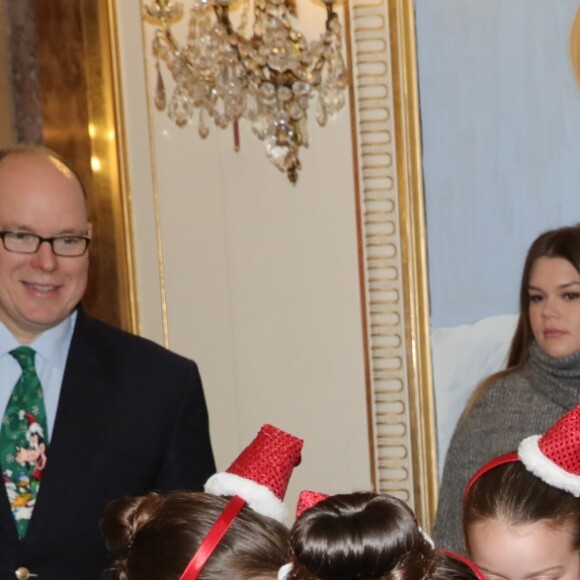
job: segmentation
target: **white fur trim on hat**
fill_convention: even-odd
[[[566,471],[543,454],[538,445],[538,442],[541,437],[539,434],[525,438],[519,445],[518,452],[520,459],[527,469],[545,482],[557,488],[568,492],[576,497],[580,497],[580,477]]]
[[[43,430],[41,426],[38,422],[34,421],[36,422],[31,423],[27,431],[31,434],[39,434],[40,436],[44,436]]]
[[[280,522],[284,522],[287,517],[287,508],[283,502],[267,487],[256,482],[238,475],[226,472],[221,472],[213,475],[208,479],[204,486],[204,490],[208,493],[221,496],[232,496],[237,495],[241,497],[246,501],[250,508],[259,513],[273,518]]]

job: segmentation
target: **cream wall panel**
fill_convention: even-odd
[[[141,17],[139,3],[135,1],[116,1],[115,5],[118,25],[119,58],[120,62],[125,129],[126,133],[129,195],[134,239],[139,328],[141,334],[161,344],[164,344],[164,322],[161,277],[157,255],[156,190],[154,186],[155,164],[151,157],[150,134],[148,123],[147,96],[144,90],[145,82],[145,73],[140,21]]]
[[[165,115],[145,106],[145,90],[153,87],[155,69],[149,50],[152,28],[146,25],[144,49],[138,2],[117,2],[122,61],[141,332],[196,360],[200,366],[210,410],[212,434],[219,468],[225,468],[265,421],[273,423],[306,439],[302,465],[296,470],[289,496],[292,502],[301,487],[333,492],[371,487],[367,417],[352,148],[348,109],[321,131],[311,119],[311,147],[303,153],[298,185],[294,186],[266,160],[262,144],[242,124],[242,150],[233,153],[231,132],[212,127],[210,137],[202,142],[194,127],[176,128]],[[299,13],[308,22],[322,21],[321,8],[307,2],[299,3]],[[166,88],[171,91],[171,78],[165,73]]]

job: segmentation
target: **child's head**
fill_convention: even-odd
[[[422,532],[411,509],[403,502],[387,494],[376,494],[368,492],[359,492],[328,497],[302,513],[297,519],[291,531],[290,539],[292,567],[286,576],[286,580],[340,580],[354,578],[373,578],[379,580],[400,580],[431,579],[436,580],[473,579],[477,576],[464,564],[446,555],[436,553],[430,541]]]
[[[146,496],[120,499],[113,502],[108,508],[101,526],[107,546],[114,558],[114,571],[119,580],[179,580],[206,535],[228,504],[229,499],[206,493],[175,492],[165,495],[151,493]],[[245,506],[237,515],[199,574],[199,580],[221,578],[234,578],[242,580],[270,579],[275,578],[278,570],[287,560],[288,530],[284,525]]]
[[[431,547],[418,528],[413,512],[402,502],[387,494],[379,495],[371,493],[355,493],[329,497],[304,512],[297,520],[291,531],[291,549],[295,566],[290,578],[332,578],[377,577],[379,571],[387,573],[399,568],[421,566],[420,559],[411,562],[404,557],[412,550],[419,554],[431,553]]]
[[[262,427],[255,438],[242,452],[226,471],[213,474],[204,485],[205,493],[175,492],[164,495],[152,493],[145,496],[119,499],[108,506],[101,528],[106,544],[114,559],[113,571],[119,580],[215,580],[219,578],[235,578],[239,580],[258,580],[275,579],[280,568],[287,560],[289,530],[282,524],[287,510],[283,500],[293,468],[300,463],[303,440],[268,424]]]
[[[463,524],[465,544],[471,558],[490,579],[517,580],[527,578],[578,580],[580,576],[580,459],[578,447],[580,443],[580,406],[567,413],[543,435],[529,437],[520,443],[518,452],[495,458],[480,468],[468,483],[463,502]]]

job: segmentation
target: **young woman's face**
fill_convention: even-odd
[[[536,260],[531,271],[528,290],[529,294],[529,317],[532,330],[535,339],[544,352],[555,358],[561,358],[580,350],[580,275],[571,263],[562,258],[541,257]]]
[[[580,552],[572,547],[570,526],[548,525],[545,520],[529,524],[511,525],[497,519],[489,519],[473,523],[468,529],[471,558],[488,580],[578,580],[580,576]]]

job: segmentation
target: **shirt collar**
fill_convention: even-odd
[[[76,309],[65,319],[57,325],[41,333],[29,346],[35,350],[41,357],[57,368],[64,369],[75,324],[77,315]],[[8,330],[4,324],[0,323],[0,357],[21,345]]]

